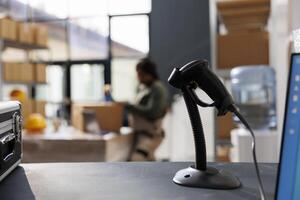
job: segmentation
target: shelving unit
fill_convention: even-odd
[[[0,39],[0,76],[1,74],[0,83],[0,99],[3,100],[3,85],[6,84],[19,84],[26,85],[29,87],[30,91],[38,84],[46,84],[46,83],[26,82],[19,82],[11,81],[7,82],[3,80],[3,64],[2,55],[4,51],[8,48],[20,49],[25,51],[27,52],[35,50],[46,50],[47,48],[48,47],[34,44],[23,43],[21,42],[4,39]],[[28,54],[27,55],[27,59],[30,63],[30,60]]]
[[[270,12],[270,0],[236,0],[232,1],[220,0],[212,0],[211,5],[214,9],[213,24],[214,42],[213,40],[214,47],[213,52],[215,64],[214,69],[217,75],[228,85],[230,80],[230,73],[233,68],[242,65],[251,65],[268,64],[268,35],[266,29]],[[222,118],[216,118],[216,127],[215,146],[220,149],[216,151],[218,156],[219,153],[219,159],[223,161],[224,157],[220,156],[219,152],[227,152],[232,145],[230,131],[235,128],[233,121],[231,116],[227,115]]]
[[[27,50],[40,50],[44,49],[44,50],[48,48],[45,46],[43,46],[35,44],[21,43],[23,42],[14,41],[6,39],[0,39],[0,47],[2,52],[3,50],[3,49],[7,48],[7,47],[20,49]]]

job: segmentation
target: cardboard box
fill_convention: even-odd
[[[9,23],[7,18],[1,18],[0,21],[0,38],[7,39],[8,35],[8,31],[7,27],[9,26]]]
[[[27,99],[22,101],[21,100],[21,105],[23,106],[21,106],[23,118],[26,119],[30,116],[29,115],[33,113],[34,105],[33,101],[31,99]]]
[[[17,40],[17,22],[11,19],[8,19],[9,26],[8,28],[9,36],[8,34],[8,39],[15,41]]]
[[[5,18],[0,18],[0,38],[12,40],[16,40],[17,36],[17,26],[16,22],[11,19],[8,17],[3,17]]]
[[[40,100],[32,100],[33,102],[34,108],[33,112],[34,110],[34,113],[38,113],[43,115],[44,117],[45,115],[45,111],[46,101]]]
[[[3,76],[3,80],[9,82],[10,82],[31,83],[35,81],[35,67],[33,64],[27,63],[18,63],[8,62],[3,64],[3,72],[4,70]]]
[[[18,40],[19,42],[24,43],[32,44],[34,42],[32,26],[30,23],[18,23],[18,32],[17,30]]]
[[[231,130],[232,130],[237,127],[236,126],[233,120],[233,115],[230,113],[227,114],[227,115],[220,117],[217,118],[217,134],[219,139],[230,139],[230,134]]]
[[[13,77],[12,72],[12,65],[14,64],[10,63],[3,63],[3,75],[2,77],[4,81],[12,81],[12,75]]]
[[[101,103],[93,104],[89,103],[85,104],[86,103],[80,103],[76,104],[76,103],[72,105],[72,125],[76,128],[82,131],[86,131],[84,129],[85,125],[83,113],[84,110],[91,110],[95,112],[97,120],[99,123],[101,130],[106,131],[119,132],[121,127],[122,127],[123,117],[123,106],[119,104],[115,103]]]
[[[34,26],[33,24],[33,36],[34,44],[35,44],[46,47],[48,46],[48,31],[46,27],[44,26],[39,25],[35,24]]]
[[[23,69],[20,65],[19,63],[9,62],[3,64],[3,80],[9,82],[19,82],[23,80],[22,78],[23,74]]]
[[[40,83],[46,83],[46,65],[44,64],[36,64],[34,65],[35,75],[35,82]]]
[[[219,11],[225,11],[229,9],[239,9],[252,7],[265,6],[269,6],[270,4],[270,0],[217,0],[217,7]]]
[[[15,63],[12,68],[13,72],[13,76],[12,81],[19,82],[21,82],[23,78],[23,68],[21,64],[22,63]]]
[[[230,33],[241,30],[247,29],[252,30],[256,29],[257,30],[262,30],[267,24],[270,12],[270,0],[218,0],[217,5],[218,10],[221,20],[225,25],[227,29]]]
[[[29,99],[30,98],[20,101],[21,103],[22,114],[24,118],[24,119],[28,118],[30,114],[35,113],[39,113],[45,116],[45,109],[46,101],[41,100],[37,100]],[[12,99],[10,100],[15,100],[19,101],[18,99]]]
[[[269,38],[267,32],[252,32],[250,33],[246,33],[222,35],[218,36],[217,45],[217,65],[219,69],[231,68],[242,65],[253,65],[264,64],[269,65]]]
[[[19,64],[20,66],[21,79],[20,77],[19,81],[21,82],[30,83],[34,82],[34,65],[30,63],[21,63]]]

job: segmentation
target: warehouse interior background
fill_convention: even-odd
[[[267,66],[274,69],[275,108],[276,124],[270,129],[263,130],[262,139],[258,136],[257,151],[259,162],[278,162],[284,112],[286,88],[288,75],[290,54],[293,50],[293,31],[300,28],[300,2],[296,0],[186,0],[84,0],[0,0],[0,100],[19,100],[22,104],[22,109],[24,120],[23,147],[23,162],[59,162],[126,161],[132,142],[132,129],[123,126],[123,110],[117,102],[134,101],[138,84],[136,73],[136,65],[140,59],[148,57],[156,63],[159,76],[169,90],[169,108],[163,122],[166,137],[155,153],[157,161],[189,161],[194,160],[193,136],[184,101],[180,91],[168,85],[167,80],[173,68],[182,66],[191,60],[200,59],[208,60],[212,69],[231,90],[231,69],[241,66]],[[250,139],[234,133],[238,126],[231,115],[217,117],[214,108],[199,108],[202,117],[205,135],[208,161],[232,162],[251,161]],[[100,129],[108,132],[104,135],[88,133],[86,129],[86,110],[92,110]],[[197,90],[198,96],[207,101],[211,101],[203,91]],[[114,101],[110,102],[105,91],[110,90]]]

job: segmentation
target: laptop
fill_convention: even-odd
[[[280,159],[280,164],[279,164],[277,181],[276,192],[276,200],[300,200],[300,53],[294,53],[291,57],[291,63],[290,68],[288,85],[286,99],[285,116],[282,139]]]

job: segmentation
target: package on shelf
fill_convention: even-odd
[[[11,81],[13,80],[13,76],[12,67],[13,63],[3,63],[3,72],[2,77],[4,81]]]
[[[17,39],[17,22],[8,17],[4,17],[0,18],[0,38],[4,39],[15,40]]]
[[[226,35],[219,35],[217,41],[217,56],[218,54],[217,62],[218,69],[231,68],[242,65],[252,65],[265,64],[269,64],[269,36],[268,32],[250,32],[248,33],[230,33]]]
[[[96,118],[97,121],[100,126],[101,130],[116,132],[119,132],[122,125],[123,119],[123,106],[119,104],[115,103],[106,103],[102,102],[104,103],[78,103],[72,104],[72,125],[76,128],[82,131],[85,131],[85,125],[84,114],[83,114],[85,110],[90,110],[95,112]]]
[[[22,43],[26,43],[31,44],[34,42],[33,31],[32,24],[30,23],[19,22],[18,25],[18,32],[17,30],[18,36],[18,41]]]
[[[34,112],[36,113],[43,114],[41,115],[45,116],[45,111],[46,101],[40,100],[32,100],[34,105]]]
[[[7,62],[3,64],[3,69],[4,73],[3,74],[3,80],[9,82],[28,83],[32,83],[35,81],[34,78],[34,65],[30,63],[21,63]]]
[[[218,0],[217,3],[218,12],[222,22],[223,22],[229,33],[242,31],[243,32],[248,29],[249,30],[254,30],[258,31],[263,29],[266,27],[270,13],[270,0]]]
[[[38,113],[43,115],[44,117],[45,115],[45,109],[46,101],[40,100],[36,100],[28,98],[22,100],[21,101],[17,99],[10,99],[12,100],[16,100],[20,101],[22,106],[21,105],[22,113],[22,114],[25,119],[29,117],[30,114],[34,113]]]
[[[34,65],[30,63],[21,63],[19,64],[20,72],[21,76],[19,80],[20,82],[29,83],[35,82],[34,81]]]
[[[34,105],[32,100],[30,99],[25,99],[21,101],[20,101],[22,106],[21,107],[22,111],[22,115],[24,119],[27,119],[31,113],[32,114],[34,111]]]
[[[46,65],[44,64],[36,64],[34,65],[35,75],[35,82],[38,83],[45,83],[46,81]]]
[[[218,117],[217,120],[217,135],[219,139],[230,139],[230,134],[231,130],[232,130],[237,127],[236,126],[233,121],[233,115],[229,113],[230,114],[224,115],[226,116]]]
[[[10,62],[5,62],[7,63],[3,63],[3,80],[8,82],[12,82],[17,81],[20,79],[21,74],[20,69],[18,65],[18,63]]]
[[[32,25],[33,34],[33,38],[34,44],[46,47],[48,46],[48,31],[47,27],[41,25],[35,24]]]

